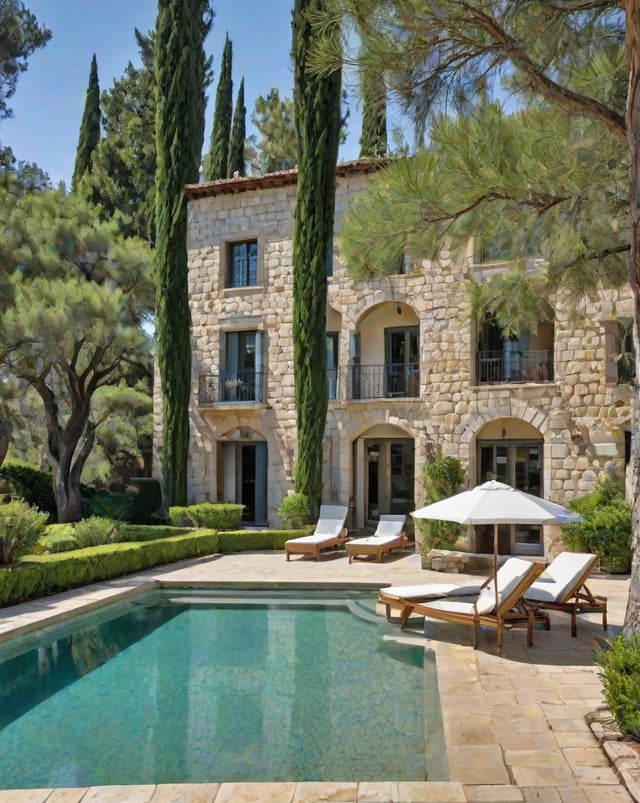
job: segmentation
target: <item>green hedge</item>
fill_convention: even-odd
[[[162,527],[148,527],[149,531],[156,537],[152,540],[144,540],[142,527],[129,526],[123,529],[131,535],[138,535],[138,540],[105,545],[52,554],[29,555],[10,567],[0,569],[0,606],[6,606],[73,588],[133,573],[159,565],[220,552],[225,553],[249,551],[283,550],[286,540],[307,534],[307,530],[244,530],[220,532],[213,530],[188,530],[176,535],[176,528]],[[61,531],[58,537],[64,537],[65,531]]]
[[[50,594],[144,570],[156,565],[166,564],[192,557],[212,554],[218,552],[218,535],[215,531],[201,530],[196,532],[145,542],[111,544],[55,554],[27,556],[16,564],[0,571],[0,605],[10,605]]]
[[[197,526],[228,530],[238,527],[241,521],[244,506],[236,503],[200,503],[184,507],[172,506],[169,510],[169,515],[171,522],[174,526]]]
[[[283,550],[285,541],[297,537],[308,534],[306,530],[295,531],[287,530],[241,530],[237,531],[219,532],[219,550],[224,553],[248,551],[277,550]]]
[[[185,527],[176,527],[168,525],[156,525],[150,526],[130,524],[131,525],[122,525],[120,529],[122,541],[133,542],[139,542],[166,538],[191,532],[191,528]]]

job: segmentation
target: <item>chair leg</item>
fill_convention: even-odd
[[[408,619],[412,609],[408,606],[405,606],[402,611],[401,618],[401,630],[406,629]]]
[[[533,611],[530,607],[527,612],[527,646],[532,648],[533,642],[533,624],[534,620]]]

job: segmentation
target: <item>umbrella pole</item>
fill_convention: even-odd
[[[494,522],[494,579],[495,601],[496,610],[498,606],[498,590],[497,583],[498,561],[499,539],[499,524],[496,522]]]

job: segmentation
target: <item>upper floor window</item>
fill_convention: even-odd
[[[258,250],[257,240],[250,240],[229,244],[229,265],[227,279],[227,287],[245,287],[257,285],[257,272]]]

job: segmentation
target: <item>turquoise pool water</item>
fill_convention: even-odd
[[[213,594],[180,592],[162,596],[157,594],[125,610],[113,611],[0,647],[0,786],[4,789],[124,784],[307,780],[446,780],[447,773],[433,658],[420,643],[402,643],[399,630],[375,615],[372,594],[340,591],[340,600],[315,593]]]

